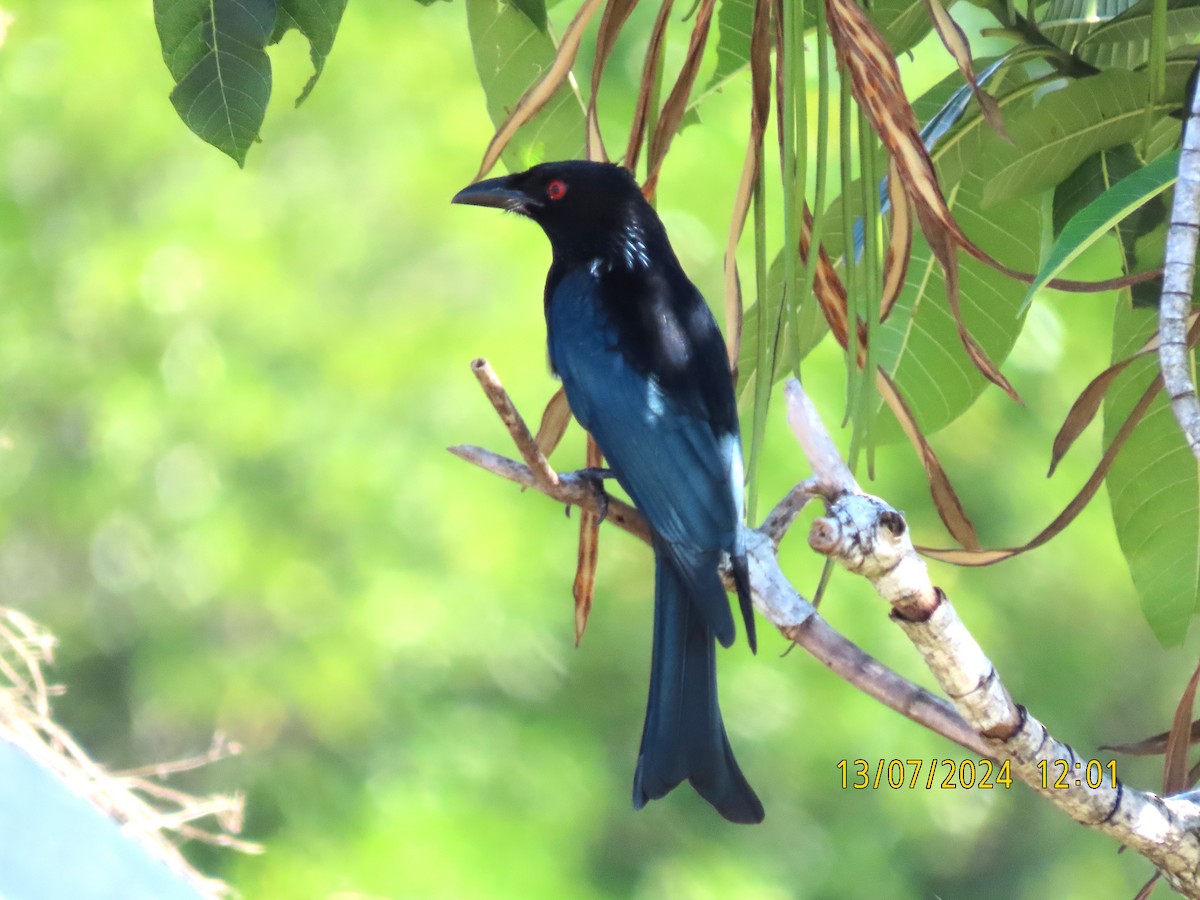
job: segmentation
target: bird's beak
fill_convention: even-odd
[[[532,203],[532,199],[524,192],[513,187],[509,175],[477,182],[461,190],[450,201],[455,204],[473,205],[503,209],[520,213],[527,213],[528,208]]]

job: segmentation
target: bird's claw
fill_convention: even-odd
[[[615,477],[611,469],[599,467],[590,467],[579,470],[577,474],[582,478],[590,482],[600,507],[596,523],[597,527],[606,520],[609,510],[609,496],[603,484],[605,479]]]

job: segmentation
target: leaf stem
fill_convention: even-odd
[[[760,166],[756,176],[753,197],[755,268],[756,302],[759,313],[759,325],[756,337],[755,391],[749,457],[747,463],[747,517],[750,522],[757,521],[758,471],[762,444],[765,436],[766,416],[771,388],[774,382],[775,364],[775,340],[768,337],[767,325],[763,311],[767,309],[768,279],[768,266],[766,256],[766,212],[764,167]]]

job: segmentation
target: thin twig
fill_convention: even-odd
[[[819,495],[812,479],[796,485],[784,498],[780,500],[766,517],[758,530],[771,539],[776,548],[797,517],[810,500],[816,499]]]
[[[598,515],[603,512],[607,502],[606,521],[650,544],[652,535],[646,522],[635,508],[617,498],[610,497],[605,500],[600,493],[595,479],[586,474],[572,473],[556,474],[557,482],[552,485],[540,484],[535,474],[528,466],[485,449],[469,445],[460,445],[447,449],[453,454],[484,469],[523,486],[534,488],[550,497],[563,503],[576,506]]]
[[[178,760],[162,762],[111,773],[113,777],[134,779],[148,777],[164,778],[170,775],[201,768],[229,757],[240,755],[244,749],[239,743],[229,740],[219,732],[214,735],[209,748],[204,753]]]
[[[551,466],[490,365],[485,359],[479,358],[472,362],[471,367],[489,399],[512,436],[522,457],[533,472],[539,488],[557,485],[558,476]]]

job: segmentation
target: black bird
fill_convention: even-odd
[[[612,471],[652,527],[656,568],[654,631],[649,698],[633,789],[634,808],[665,795],[685,779],[728,820],[743,823],[761,822],[764,809],[733,757],[718,705],[714,638],[727,648],[734,641],[734,620],[717,570],[723,552],[729,553],[750,647],[756,644],[745,553],[738,529],[743,516],[743,468],[735,398],[721,334],[704,299],[684,273],[658,217],[628,170],[609,164],[569,161],[542,164],[523,172],[474,184],[460,191],[451,202],[501,208],[533,219],[545,231],[554,252],[544,295],[550,364],[562,381],[574,416],[594,436]]]

